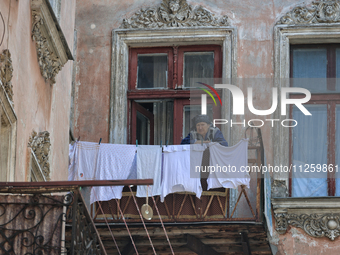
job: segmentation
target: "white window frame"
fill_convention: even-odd
[[[278,95],[281,95],[281,88],[285,87],[289,87],[290,61],[290,44],[305,44],[338,43],[340,39],[340,23],[335,23],[333,24],[289,25],[276,25],[274,29],[274,43],[275,61],[274,63],[275,69],[274,73],[275,81],[274,87],[278,87]],[[272,137],[274,153],[274,165],[289,165],[289,129],[277,124],[274,128],[273,137]],[[274,179],[285,180],[287,188],[288,190],[289,180],[289,173],[274,173]],[[281,111],[276,111],[274,114],[274,119],[289,119],[290,114],[289,107],[287,107],[286,115],[281,117]],[[280,106],[280,97],[278,97],[278,103]]]
[[[197,27],[179,28],[157,29],[119,29],[113,30],[112,43],[111,84],[110,107],[110,135],[109,139],[110,143],[115,143],[122,144],[127,143],[127,114],[128,67],[129,51],[129,47],[142,47],[184,45],[195,45],[218,44],[222,46],[223,59],[222,64],[222,80],[228,82],[232,81],[232,78],[236,77],[236,29],[232,27],[228,26],[226,27]],[[231,115],[232,109],[230,103],[230,92],[222,94],[223,106],[221,110],[222,118],[231,119]],[[227,140],[232,142],[230,128],[222,127],[222,132],[224,133]]]

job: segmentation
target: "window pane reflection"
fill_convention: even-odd
[[[204,79],[209,79],[214,78],[214,53],[212,52],[186,52],[188,53],[184,53],[184,87],[197,87],[197,85],[191,83],[193,82],[190,80],[194,78],[203,79],[202,82],[205,82]]]
[[[167,54],[142,54],[138,55],[137,78],[137,88],[147,89],[150,88],[163,88],[167,87],[167,73],[168,67]]]

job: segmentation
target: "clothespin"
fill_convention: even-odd
[[[168,145],[168,139],[166,142],[166,148]]]
[[[136,147],[138,147],[138,140],[136,140]]]
[[[80,140],[80,135],[77,140],[78,143]]]
[[[101,144],[102,138],[100,138],[99,142],[99,146]]]
[[[161,148],[162,146],[162,141],[161,139],[160,146]]]

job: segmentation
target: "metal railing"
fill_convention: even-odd
[[[82,195],[79,187],[92,186],[139,185],[140,184],[149,185],[153,184],[153,180],[108,180],[106,181],[36,182],[4,182],[0,183],[0,213],[0,254],[17,255],[25,255],[40,254],[44,255],[63,254],[107,254],[95,225],[91,217]]]

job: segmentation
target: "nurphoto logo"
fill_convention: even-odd
[[[302,105],[307,102],[311,99],[311,95],[310,91],[304,88],[292,87],[283,87],[281,90],[280,100],[281,102],[281,106],[280,108],[282,116],[286,116],[287,112],[286,111],[287,105],[294,105],[305,115],[309,116],[313,115]],[[231,93],[233,100],[233,115],[244,115],[244,108],[245,102],[244,95],[241,89],[235,85],[227,84],[215,84],[214,87],[204,83],[198,82],[211,90],[212,90],[219,100],[222,107],[222,102],[220,97],[215,89],[228,89]],[[247,87],[247,102],[248,108],[250,112],[256,115],[261,116],[269,115],[273,113],[277,110],[278,102],[278,90],[276,87],[272,88],[272,104],[270,109],[264,110],[259,110],[254,108],[253,101],[253,94],[252,87]],[[214,97],[208,90],[204,88],[199,88],[208,93],[201,95],[201,114],[206,116],[207,112],[207,94],[211,97],[216,105],[216,101]],[[279,122],[279,119],[252,119],[248,121],[248,126],[253,127],[262,127],[265,122],[271,122],[272,128],[275,122]],[[231,127],[234,125],[241,125],[246,126],[245,120],[242,122],[233,122],[233,120],[219,119],[213,119],[213,125],[216,126],[216,124],[226,124],[230,123]],[[296,120],[292,119],[285,119],[280,122],[283,127],[294,127],[298,124]],[[286,96],[290,93],[300,93],[305,95],[305,98],[291,99]],[[254,123],[261,123],[258,125],[254,125]]]

